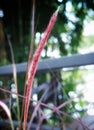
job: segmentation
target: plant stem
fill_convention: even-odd
[[[35,74],[39,59],[42,51],[49,36],[51,32],[56,21],[59,9],[57,9],[53,14],[48,25],[46,31],[45,29],[44,35],[40,42],[38,47],[33,57],[32,62],[29,69],[28,76],[28,82],[26,92],[26,99],[25,103],[24,116],[24,130],[26,130],[26,126],[28,113],[29,106],[30,102],[30,98],[31,94],[33,81]]]
[[[18,93],[17,78],[17,74],[16,67],[15,63],[13,50],[11,42],[9,36],[7,36],[8,41],[10,49],[11,54],[11,58],[13,67],[13,77],[15,85],[16,91]],[[20,120],[20,112],[19,99],[17,95],[16,99],[17,107],[17,116],[19,122]]]
[[[35,13],[35,0],[33,0],[32,5],[32,15],[31,26],[32,30],[31,28],[31,35],[32,35],[31,39],[32,37],[31,41],[29,54],[28,61],[26,69],[26,75],[25,79],[24,92],[24,97],[26,95],[26,91],[27,83],[26,84],[28,77],[28,69],[30,65],[30,63],[32,60],[33,51],[34,39],[34,23],[35,25],[34,21],[35,17],[34,19]],[[23,98],[22,108],[21,121],[20,120],[19,130],[22,130],[22,123],[24,111],[25,100]]]

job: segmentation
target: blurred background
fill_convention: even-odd
[[[35,0],[35,12],[34,25],[35,29],[34,36],[34,41],[33,54],[37,47],[45,29],[49,21],[51,16],[56,9],[61,3],[63,6],[63,10],[59,12],[58,18],[53,29],[53,30],[41,55],[41,60],[48,59],[59,58],[63,56],[70,56],[74,54],[83,54],[90,53],[94,52],[94,1],[92,0],[49,0]],[[8,35],[12,44],[14,55],[15,63],[20,63],[27,62],[30,48],[30,44],[32,39],[31,29],[32,31],[32,6],[33,0],[0,0],[0,66],[12,64],[10,50],[7,38]],[[79,118],[85,115],[94,115],[94,98],[93,94],[94,88],[94,65],[77,67],[73,67],[68,69],[64,69],[56,71],[55,73],[50,70],[50,66],[48,64],[50,72],[44,74],[38,73],[35,77],[34,84],[35,88],[44,83],[53,83],[52,72],[58,80],[58,85],[56,80],[55,84],[58,88],[57,98],[55,100],[55,105],[59,105],[64,102],[73,97],[78,96],[74,101],[62,110],[66,112],[70,115],[75,118]],[[0,76],[0,87],[10,90],[14,83],[13,76]],[[23,94],[25,74],[23,75],[18,75],[18,87],[19,93]],[[10,96],[0,92],[0,99],[6,98]],[[52,124],[58,124],[54,117],[49,117]],[[33,95],[34,99],[39,100],[37,99],[41,97],[42,93],[38,95]],[[66,121],[71,121],[67,118],[62,118]],[[52,114],[48,112],[50,116]],[[15,111],[14,113],[13,115],[15,115]]]

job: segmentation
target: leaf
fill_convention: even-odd
[[[12,120],[10,111],[7,106],[6,104],[1,101],[0,102],[0,107],[4,110],[10,121],[11,126],[12,130],[14,130],[14,128]]]
[[[26,92],[26,99],[25,103],[24,118],[24,130],[26,130],[26,124],[27,120],[28,112],[30,101],[31,94],[32,88],[32,86],[34,78],[38,63],[41,53],[43,49],[50,34],[53,28],[54,24],[56,21],[59,9],[59,7],[53,14],[48,25],[46,31],[45,29],[44,35],[40,42],[38,47],[33,57],[32,62],[29,69],[28,76],[28,82]]]

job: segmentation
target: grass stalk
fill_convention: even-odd
[[[16,67],[15,63],[13,50],[12,45],[12,44],[8,35],[7,34],[7,38],[9,45],[11,54],[11,58],[13,67],[13,77],[15,85],[16,91],[18,94],[18,90],[17,79],[17,74]],[[19,122],[20,120],[20,112],[19,99],[17,95],[16,99],[17,107],[17,116]]]
[[[9,119],[11,125],[11,129],[14,130],[14,126],[12,120],[10,111],[6,104],[1,101],[0,102],[0,106],[5,112]]]
[[[24,97],[26,94],[27,83],[28,75],[28,69],[30,65],[30,63],[32,60],[33,53],[34,39],[34,23],[35,25],[34,21],[35,17],[34,18],[35,14],[35,0],[33,0],[32,3],[32,14],[31,27],[31,36],[32,34],[31,41],[30,48],[28,60],[26,70],[25,84],[24,87]],[[22,111],[21,118],[19,128],[19,130],[22,130],[22,122],[24,113],[24,109],[25,101],[23,98]]]
[[[30,65],[28,75],[28,82],[26,92],[26,99],[25,103],[24,118],[24,130],[26,130],[26,126],[28,114],[28,112],[30,101],[31,94],[33,81],[35,74],[39,59],[42,51],[49,36],[51,32],[56,21],[59,9],[57,9],[53,14],[47,27],[44,33],[44,35],[40,42],[38,47],[32,59],[32,63]]]

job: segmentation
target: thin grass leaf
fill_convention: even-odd
[[[16,64],[15,63],[13,50],[11,41],[8,35],[7,34],[7,38],[10,49],[11,55],[12,64],[13,68],[13,77],[15,85],[16,91],[18,94],[18,90],[17,79],[17,75]],[[19,122],[20,120],[20,112],[19,99],[17,95],[16,99],[17,107],[17,116]]]
[[[11,126],[12,130],[14,130],[14,128],[12,120],[10,111],[7,106],[6,104],[1,101],[0,102],[0,106],[5,112],[9,119]]]
[[[28,74],[28,83],[26,93],[26,95],[25,108],[24,113],[24,130],[26,130],[26,126],[28,113],[29,106],[30,102],[30,98],[31,94],[33,81],[35,74],[39,59],[42,51],[49,36],[51,32],[56,21],[59,9],[58,8],[52,16],[46,30],[45,29],[44,35],[40,42],[38,47],[33,57],[32,62],[30,66],[30,68]]]
[[[35,17],[35,0],[33,0],[32,3],[33,4],[32,7],[32,19],[31,23],[32,27],[31,31],[32,37],[30,46],[30,50],[28,62],[28,68],[30,64],[31,63],[33,54],[34,40],[34,34],[35,28],[34,30],[35,25],[34,27],[35,23],[34,21]]]
[[[33,0],[32,3],[32,16],[31,27],[32,29],[31,30],[32,38],[31,36],[32,40],[31,38],[30,48],[28,60],[26,70],[25,84],[24,87],[24,97],[26,95],[26,91],[27,83],[26,84],[28,77],[28,69],[32,60],[33,54],[34,38],[34,32],[35,28],[34,30],[35,21],[34,23],[35,15],[35,0]],[[22,123],[24,112],[24,108],[25,102],[23,99],[22,107],[21,120],[20,121],[19,130],[22,130]]]
[[[38,125],[37,126],[36,130],[40,130],[42,125],[42,123],[45,118],[42,114],[42,116],[40,120]]]
[[[34,110],[29,123],[28,126],[27,130],[30,130],[30,126],[31,127],[35,116],[41,104],[41,102],[48,91],[48,87],[41,97],[36,106]]]
[[[75,98],[73,98],[69,99],[68,101],[66,101],[59,106],[58,105],[57,109],[60,109],[71,103]]]

